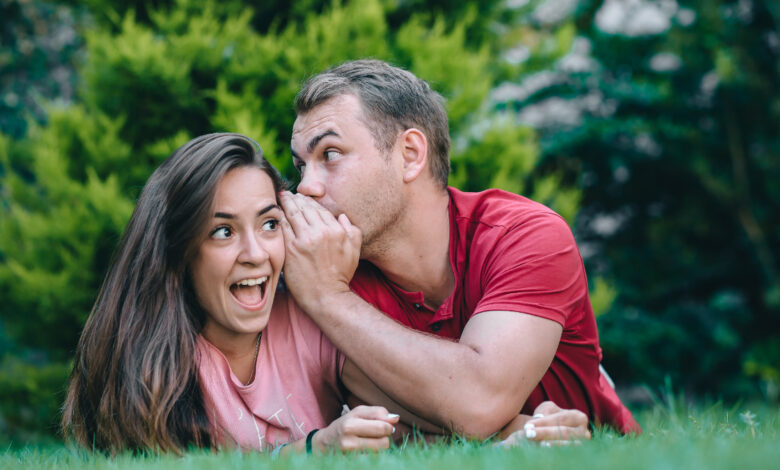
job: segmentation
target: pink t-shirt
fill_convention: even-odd
[[[236,445],[242,449],[267,450],[281,444],[304,438],[311,430],[324,427],[339,416],[344,399],[339,380],[345,358],[287,294],[280,289],[276,296],[269,322],[261,337],[256,367],[255,378],[251,384],[243,385],[232,372],[224,355],[201,335],[197,341],[199,378],[207,414],[216,430],[215,440],[224,445]]]

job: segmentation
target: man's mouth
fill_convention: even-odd
[[[263,306],[267,285],[268,276],[262,277],[245,279],[231,285],[229,290],[236,300],[245,307],[251,309]]]

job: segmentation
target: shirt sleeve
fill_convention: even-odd
[[[570,314],[587,300],[587,281],[582,260],[570,229],[561,217],[554,213],[540,212],[527,217],[522,223],[511,226],[498,236],[489,251],[482,254],[484,261],[481,265],[481,286],[483,294],[474,310],[474,314],[486,311],[506,310],[535,315],[555,321],[564,326]]]

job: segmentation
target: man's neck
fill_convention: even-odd
[[[371,262],[392,282],[408,292],[422,292],[427,306],[435,310],[449,297],[454,287],[454,275],[451,267],[449,253],[450,224],[448,207],[450,202],[448,191],[439,191],[423,195],[415,195],[409,199],[411,201],[404,214],[405,221],[399,225],[405,229],[391,240],[387,240],[384,248],[381,252],[366,259]]]

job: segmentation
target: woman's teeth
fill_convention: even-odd
[[[265,276],[263,277],[251,279],[246,279],[238,282],[237,285],[240,286],[253,286],[257,285],[262,284],[267,281],[268,278],[269,277]]]
[[[245,305],[251,306],[254,305],[259,305],[262,301],[265,293],[266,281],[268,280],[268,276],[261,277],[241,280],[230,287],[230,291],[237,300]]]

